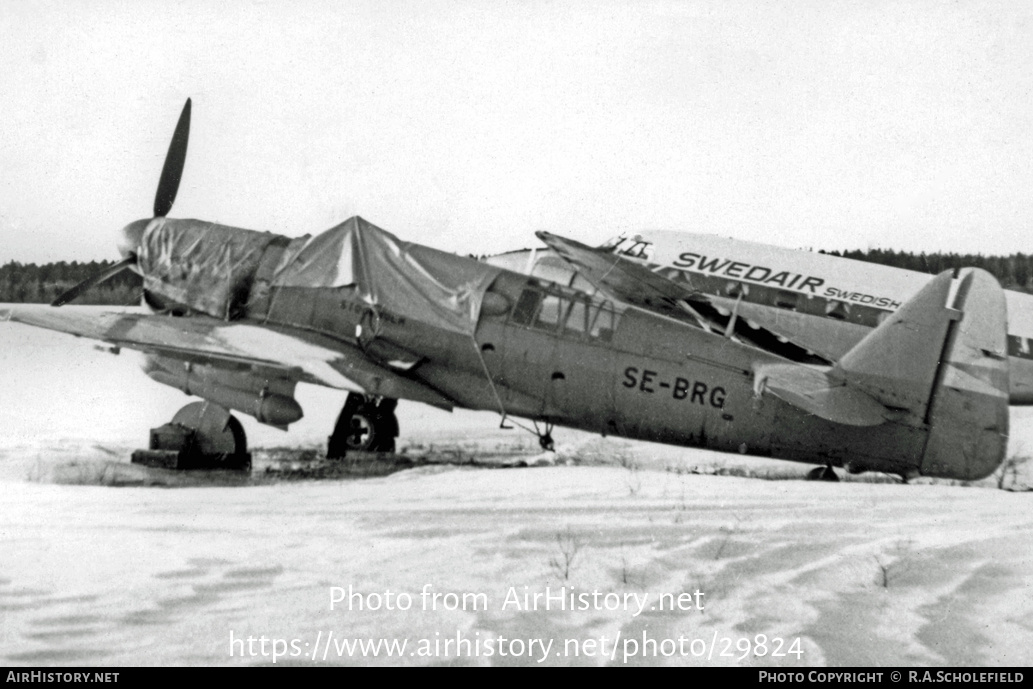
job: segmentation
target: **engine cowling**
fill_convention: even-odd
[[[193,311],[229,320],[239,317],[245,311],[256,272],[266,251],[274,242],[283,243],[288,240],[279,235],[195,220],[154,218],[143,233],[137,252],[137,269],[143,278],[145,291],[152,306],[173,310]]]

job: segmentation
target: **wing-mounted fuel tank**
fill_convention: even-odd
[[[248,301],[254,276],[268,248],[284,246],[289,240],[276,234],[226,226],[195,220],[157,217],[151,222],[143,234],[138,252],[137,265],[144,281],[144,287],[149,303],[157,308],[198,312],[229,320],[241,315]]]
[[[285,429],[288,425],[302,418],[302,409],[294,398],[295,382],[251,366],[243,365],[236,367],[180,359],[163,355],[150,354],[145,360],[144,371],[155,381],[181,390],[189,395],[195,395],[224,407],[253,416],[261,423]]]

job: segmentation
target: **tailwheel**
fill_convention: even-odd
[[[377,399],[354,393],[350,393],[339,416],[332,435],[328,439],[327,459],[339,459],[345,457],[348,451],[369,452],[393,452],[395,448],[395,440],[399,432],[398,423],[394,411],[397,405],[397,399],[385,398]]]
[[[823,467],[818,467],[807,473],[807,480],[816,481],[838,482],[840,479],[830,464]]]
[[[240,422],[221,406],[202,401],[186,405],[173,418],[172,422],[151,430],[149,450],[139,450],[133,453],[132,462],[169,469],[216,469],[251,470],[251,456],[247,449],[246,435]]]

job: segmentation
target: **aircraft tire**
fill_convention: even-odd
[[[348,421],[349,427],[346,442],[347,449],[357,451],[374,451],[379,442],[379,431],[376,417],[368,406],[355,410]]]
[[[395,439],[398,435],[398,421],[393,412],[397,403],[395,399],[384,399],[377,405],[358,394],[350,394],[339,417],[333,433],[329,438],[327,456],[332,459],[344,458],[348,451],[367,452],[393,452],[395,448]]]
[[[816,481],[839,482],[840,479],[833,469],[829,466],[824,466],[822,467],[816,467],[807,473],[807,480]]]
[[[377,408],[372,406],[366,406],[354,411],[349,420],[349,431],[345,442],[348,450],[371,452],[393,452],[395,448],[395,437],[397,433],[397,421],[392,413],[385,414]]]

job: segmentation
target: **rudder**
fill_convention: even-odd
[[[953,308],[963,313],[961,320],[951,325],[926,418],[929,428],[929,434],[919,472],[926,476],[976,480],[990,475],[1002,462],[1007,452],[1009,375],[1007,351],[1007,312],[1004,294],[993,275],[979,269],[963,269]]]

